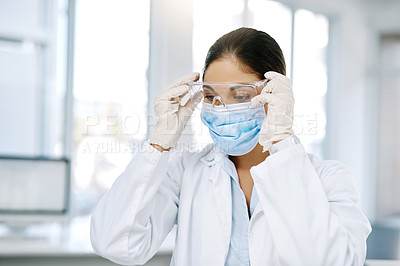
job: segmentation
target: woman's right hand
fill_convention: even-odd
[[[170,148],[174,148],[187,122],[190,118],[194,110],[194,106],[190,101],[184,106],[179,105],[179,98],[188,92],[189,88],[187,83],[199,80],[200,74],[195,72],[178,80],[163,90],[155,97],[154,108],[156,116],[157,124],[150,137],[150,144],[159,150],[169,150]]]

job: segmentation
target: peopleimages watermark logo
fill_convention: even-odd
[[[149,151],[154,151],[152,147],[148,145],[146,145],[146,141],[117,141],[110,139],[106,139],[90,139],[83,140],[78,150],[78,152],[86,154],[91,153],[133,153]],[[178,142],[174,149],[179,151],[183,151],[196,152],[201,150],[211,142],[207,142],[197,141],[195,142]]]
[[[120,116],[115,113],[111,114],[94,116],[86,116],[81,134],[84,135],[135,135],[147,132],[147,128],[152,129],[157,125],[157,119],[152,116],[148,116],[144,122],[144,118],[138,115]],[[318,132],[318,125],[322,122],[318,120],[318,113],[311,113],[309,114],[295,114],[293,121],[293,128],[297,135],[316,135]],[[194,120],[192,116],[182,133],[183,134],[203,134],[208,131],[199,118]],[[174,127],[177,122],[173,120],[176,119],[172,114],[167,120],[165,130],[165,134],[174,134],[178,133]],[[278,117],[275,121],[281,121]]]
[[[140,115],[136,114],[127,116],[120,116],[116,113],[111,114],[92,116],[86,116],[81,134],[84,135],[116,135],[120,134],[125,135],[134,135],[138,134],[143,127],[147,127],[147,123],[142,123],[144,122]]]
[[[115,113],[110,114],[93,116],[87,116],[81,121],[80,132],[81,140],[78,148],[78,152],[87,153],[134,153],[144,151],[149,148],[148,145],[143,145],[143,140],[149,136],[151,132],[157,124],[157,117],[147,116],[136,114],[125,116],[119,115]],[[181,133],[177,132],[173,126],[176,125],[175,116],[168,117],[171,122],[165,124],[166,128],[163,129],[165,134],[181,134],[181,140],[174,149],[181,150],[198,151],[207,145],[210,141],[208,128],[202,123],[200,117],[192,116]],[[319,119],[318,113],[298,113],[293,116],[293,129],[296,135],[300,136],[317,136],[320,130],[324,130],[325,120]],[[279,117],[275,120],[279,121]]]

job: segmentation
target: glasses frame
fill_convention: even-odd
[[[195,92],[191,89],[195,86],[215,86],[219,85],[232,86],[238,85],[242,86],[246,86],[254,88],[257,93],[259,89],[261,89],[268,83],[269,79],[265,79],[263,80],[252,82],[197,82],[190,82],[187,84],[189,87],[189,92],[180,99],[180,105],[182,106],[186,105],[188,101],[194,98],[199,92]],[[220,96],[216,96],[213,101],[213,106],[216,99],[220,101],[223,105],[223,106],[227,106],[224,102]],[[197,106],[200,102],[196,103],[192,101],[195,106]]]

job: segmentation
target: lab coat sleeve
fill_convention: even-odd
[[[126,265],[142,265],[152,258],[158,250],[166,236],[176,222],[178,209],[180,186],[179,179],[182,168],[179,161],[179,157],[174,157],[174,163],[170,164],[172,158],[170,152],[159,152],[146,142],[143,152],[138,153],[132,160],[123,173],[117,178],[112,187],[99,201],[93,213],[91,223],[91,242],[96,253],[116,263]]]
[[[357,205],[358,195],[351,172],[342,164],[336,161],[319,161],[313,165],[302,144],[297,144],[269,156],[265,161],[250,170],[259,196],[259,200],[267,220],[281,265],[332,266],[362,266],[365,259],[366,253],[366,239],[371,231],[370,223]]]

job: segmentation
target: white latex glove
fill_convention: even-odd
[[[273,143],[281,140],[295,133],[292,128],[293,120],[294,98],[290,80],[285,76],[273,71],[269,71],[264,75],[269,81],[259,94],[252,99],[252,105],[256,106],[268,104],[266,116],[263,122],[259,135],[259,142],[263,147],[263,152],[267,151]]]
[[[174,83],[163,90],[155,97],[154,103],[154,107],[157,123],[155,128],[152,132],[150,139],[150,144],[156,144],[165,149],[174,148],[187,122],[190,118],[195,107],[190,100],[184,107],[179,104],[179,98],[188,92],[189,88],[187,84],[192,81],[198,81],[200,74],[195,72],[174,82]]]

